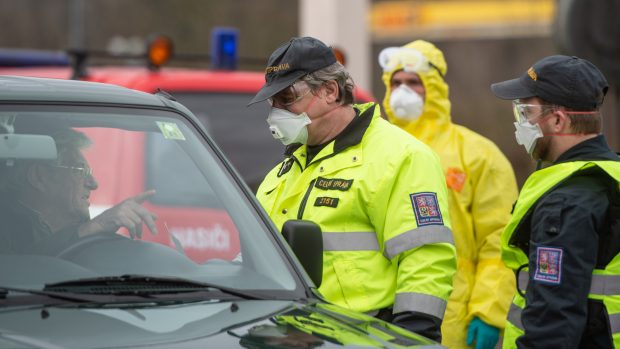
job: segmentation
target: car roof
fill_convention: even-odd
[[[162,97],[110,84],[58,79],[15,76],[0,76],[0,101],[32,101],[59,102],[78,102],[119,104],[164,107],[171,106]]]
[[[80,80],[107,83],[147,92],[152,92],[160,88],[173,94],[180,92],[193,92],[240,93],[255,94],[261,89],[265,82],[264,73],[255,71],[233,70],[213,70],[200,68],[163,67],[158,70],[154,71],[142,66],[90,66],[86,71],[86,75]],[[0,66],[0,75],[10,75],[39,77],[63,79],[71,79],[73,70],[69,67],[6,67]],[[354,93],[357,101],[363,103],[375,100],[371,93],[356,86]]]

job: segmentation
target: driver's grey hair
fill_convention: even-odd
[[[63,129],[50,135],[55,141],[57,152],[57,158],[54,160],[16,160],[10,163],[1,160],[0,167],[0,195],[13,196],[17,195],[29,185],[27,179],[27,172],[29,167],[35,164],[61,165],[67,153],[76,150],[81,150],[90,146],[92,142],[84,133],[71,129]]]

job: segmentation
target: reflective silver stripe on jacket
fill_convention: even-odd
[[[620,276],[616,275],[601,275],[593,274],[589,293],[599,295],[620,295]],[[529,275],[527,271],[521,270],[518,277],[519,285],[520,290],[524,291],[526,289],[529,282]]]
[[[620,276],[616,275],[592,275],[592,279],[589,293],[592,294],[607,296],[620,295]],[[507,320],[520,329],[524,331],[521,320],[521,309],[513,303],[510,308]],[[608,314],[611,333],[620,333],[620,313]],[[519,283],[519,287],[521,290],[525,290],[529,281],[529,275],[527,271],[521,270],[518,276]]]
[[[516,327],[525,332],[521,319],[522,309],[513,303],[512,302],[508,313],[507,320]],[[612,334],[616,333],[620,333],[620,313],[617,313],[608,315],[609,322],[610,326],[610,331]]]
[[[524,332],[524,328],[522,323],[521,318],[522,309],[513,303],[510,306],[507,318],[508,322],[509,322]]]
[[[420,293],[410,292],[403,293],[397,293],[395,296],[395,300],[393,309],[393,313],[396,314],[407,311],[414,311],[432,315],[440,319],[443,319],[447,302],[439,297]]]
[[[620,313],[614,313],[616,314],[612,314],[608,315],[610,326],[610,330],[611,334],[620,333]]]
[[[391,239],[386,242],[384,254],[390,260],[401,253],[424,245],[438,243],[447,243],[454,244],[454,242],[451,230],[445,226],[441,225],[430,225],[417,228],[403,233]]]
[[[379,243],[375,232],[347,232],[335,233],[323,232],[323,251],[380,251]]]

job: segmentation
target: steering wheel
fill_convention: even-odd
[[[102,243],[108,241],[116,241],[120,239],[128,239],[128,238],[115,233],[108,233],[100,233],[89,235],[79,239],[58,253],[56,256],[57,257],[70,260],[74,258],[77,254],[93,245]]]

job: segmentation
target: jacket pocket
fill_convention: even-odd
[[[343,296],[349,308],[360,311],[364,311],[369,310],[370,304],[364,283],[369,281],[364,276],[363,270],[357,267],[355,261],[349,260],[340,260],[334,261],[333,265],[339,285],[342,291]]]
[[[551,196],[545,201],[544,211],[544,218],[542,222],[541,221],[543,231],[549,235],[552,236],[559,234],[561,228],[562,216],[562,212],[565,206],[565,198],[561,197]]]
[[[263,183],[259,188],[256,195],[257,198],[265,210],[270,214],[273,210],[279,196],[279,194],[283,186],[284,181],[280,179],[276,180],[273,180],[268,183]]]

